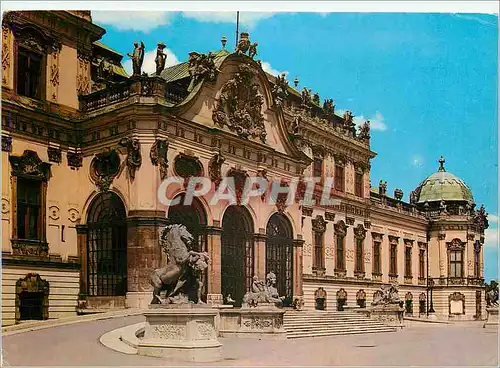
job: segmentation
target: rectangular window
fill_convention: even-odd
[[[390,249],[390,268],[389,273],[394,276],[397,275],[397,244],[391,244]]]
[[[345,182],[344,175],[344,167],[339,165],[336,165],[335,168],[335,174],[334,179],[335,183],[335,189],[342,192],[344,191],[344,180]]]
[[[425,276],[425,250],[421,249],[419,251],[419,276],[420,278],[424,278]]]
[[[344,255],[344,237],[342,236],[337,236],[336,239],[336,269],[339,270],[345,270]]]
[[[42,88],[41,84],[42,70],[42,56],[21,47],[18,48],[17,71],[17,94],[36,99],[41,99],[41,92]]]
[[[363,272],[364,268],[363,255],[363,239],[356,239],[356,258],[355,271],[359,272]]]
[[[317,269],[322,269],[324,268],[323,255],[323,233],[316,232],[315,235],[314,259],[314,263],[313,267]]]
[[[18,177],[17,180],[17,238],[19,239],[40,240],[41,236],[41,182],[36,180],[31,180]]]
[[[450,251],[450,277],[462,277],[462,251],[460,250]]]
[[[359,197],[363,197],[363,174],[359,173],[355,173],[355,195]]]
[[[314,159],[313,168],[313,176],[316,177],[322,178],[323,168],[323,160],[320,158],[316,158]]]
[[[405,276],[409,277],[412,276],[412,248],[410,247],[406,247],[405,250]]]
[[[373,273],[377,274],[381,274],[381,264],[380,259],[381,261],[380,253],[381,243],[376,241],[375,243],[374,241],[373,258]]]

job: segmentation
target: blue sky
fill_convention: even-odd
[[[270,73],[287,72],[290,83],[298,75],[300,88],[305,86],[320,94],[321,99],[332,98],[336,104],[336,111],[352,110],[358,122],[368,119],[372,122],[372,149],[379,154],[372,162],[371,179],[373,186],[381,179],[388,181],[388,192],[401,187],[407,201],[409,193],[426,177],[437,170],[440,154],[446,158],[446,169],[464,180],[472,188],[477,205],[484,203],[489,215],[490,228],[486,232],[485,257],[485,279],[489,280],[498,276],[498,141],[497,89],[498,75],[498,21],[495,15],[436,13],[257,13],[241,12],[241,30],[249,31],[251,40],[259,43],[257,56]],[[228,40],[227,49],[234,49],[236,13],[209,12],[115,12],[93,11],[93,21],[107,29],[102,42],[124,54],[132,51],[134,40],[143,40],[146,46],[145,70],[154,71],[155,45],[160,41],[166,42],[169,55],[167,65],[187,60],[189,51],[207,52],[220,49],[220,38],[224,35]],[[124,57],[125,65],[130,69],[130,62]]]

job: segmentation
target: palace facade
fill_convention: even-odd
[[[382,285],[397,281],[407,315],[424,315],[431,309],[439,319],[480,319],[485,317],[483,267],[484,230],[488,225],[484,208],[475,208],[472,192],[463,181],[446,171],[442,158],[436,172],[421,182],[405,202],[401,189],[389,194],[383,181],[374,189],[370,184],[371,161],[376,155],[370,148],[369,122],[356,129],[351,112],[338,117],[332,99],[321,102],[318,94],[288,84],[284,77],[267,74],[254,56],[248,34],[243,32],[236,52],[228,51],[224,38],[220,49],[209,54],[190,53],[188,61],[154,73],[128,76],[121,64],[122,56],[99,41],[106,31],[92,22],[90,11],[30,11],[5,13],[2,26],[2,319],[4,326],[29,319],[59,318],[86,311],[147,306],[151,300],[150,273],[166,261],[158,242],[158,230],[169,223],[183,223],[195,237],[197,249],[208,252],[212,260],[204,281],[204,297],[208,303],[224,304],[229,296],[239,305],[254,276],[264,278],[269,270],[277,274],[279,295],[285,295],[285,305],[303,303],[303,309],[337,309],[368,306]],[[251,199],[247,205],[231,205],[223,201],[212,207],[208,203],[224,177],[235,178],[236,196],[240,200],[245,178],[257,176],[287,185],[295,178],[320,177],[314,191],[315,205],[301,205],[302,180],[296,202],[288,205],[281,195],[272,206],[266,199],[269,193]],[[164,206],[158,199],[158,189],[164,178],[181,177],[185,185],[167,187],[168,198],[184,197],[189,177],[206,176],[213,182],[211,190],[188,205]],[[330,194],[340,202],[331,206],[322,205],[319,200],[328,176],[335,179]]]

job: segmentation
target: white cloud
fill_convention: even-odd
[[[383,131],[387,130],[387,125],[385,124],[383,115],[379,112],[377,111],[374,117],[369,118],[365,118],[364,115],[354,116],[353,121],[358,128],[362,124],[367,120],[371,121],[370,122],[370,126],[371,130],[374,130]],[[338,115],[343,116],[346,110],[338,109],[336,111]]]
[[[420,155],[413,155],[411,159],[411,164],[416,167],[422,167],[424,162],[424,158]]]
[[[152,73],[156,71],[156,66],[155,61],[157,50],[155,49],[145,53],[144,58],[142,69],[145,73]],[[167,55],[166,63],[165,68],[175,65],[179,63],[179,61],[175,54],[169,49],[165,47],[164,51]],[[133,74],[132,73],[132,62],[130,58],[124,61],[122,65],[129,75]]]
[[[236,12],[217,12],[204,11],[200,12],[182,12],[183,16],[187,18],[191,18],[203,22],[226,23],[236,23]],[[273,17],[276,14],[272,12],[240,12],[239,16],[240,30],[243,31],[242,26],[251,29],[260,21],[266,19]]]
[[[487,218],[489,223],[493,223],[498,224],[499,220],[499,216],[497,215],[492,214],[488,214]]]
[[[169,23],[171,16],[168,12],[160,11],[92,11],[92,19],[95,23],[113,27],[122,31],[129,30],[147,33],[156,28],[162,25],[165,25]]]
[[[287,71],[281,72],[283,71],[279,71],[273,68],[269,62],[262,61],[261,63],[262,65],[262,69],[266,72],[275,76],[282,75],[280,74],[285,73],[287,76],[289,72]]]
[[[485,230],[485,246],[489,248],[498,248],[498,242],[499,238],[498,233],[498,228],[489,228]]]

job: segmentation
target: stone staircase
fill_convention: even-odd
[[[372,320],[368,317],[360,313],[353,311],[329,311],[307,310],[297,311],[291,310],[284,313],[284,328],[286,332],[287,338],[315,337],[328,336],[371,333],[390,332],[395,332],[397,328],[387,326],[380,322]]]

